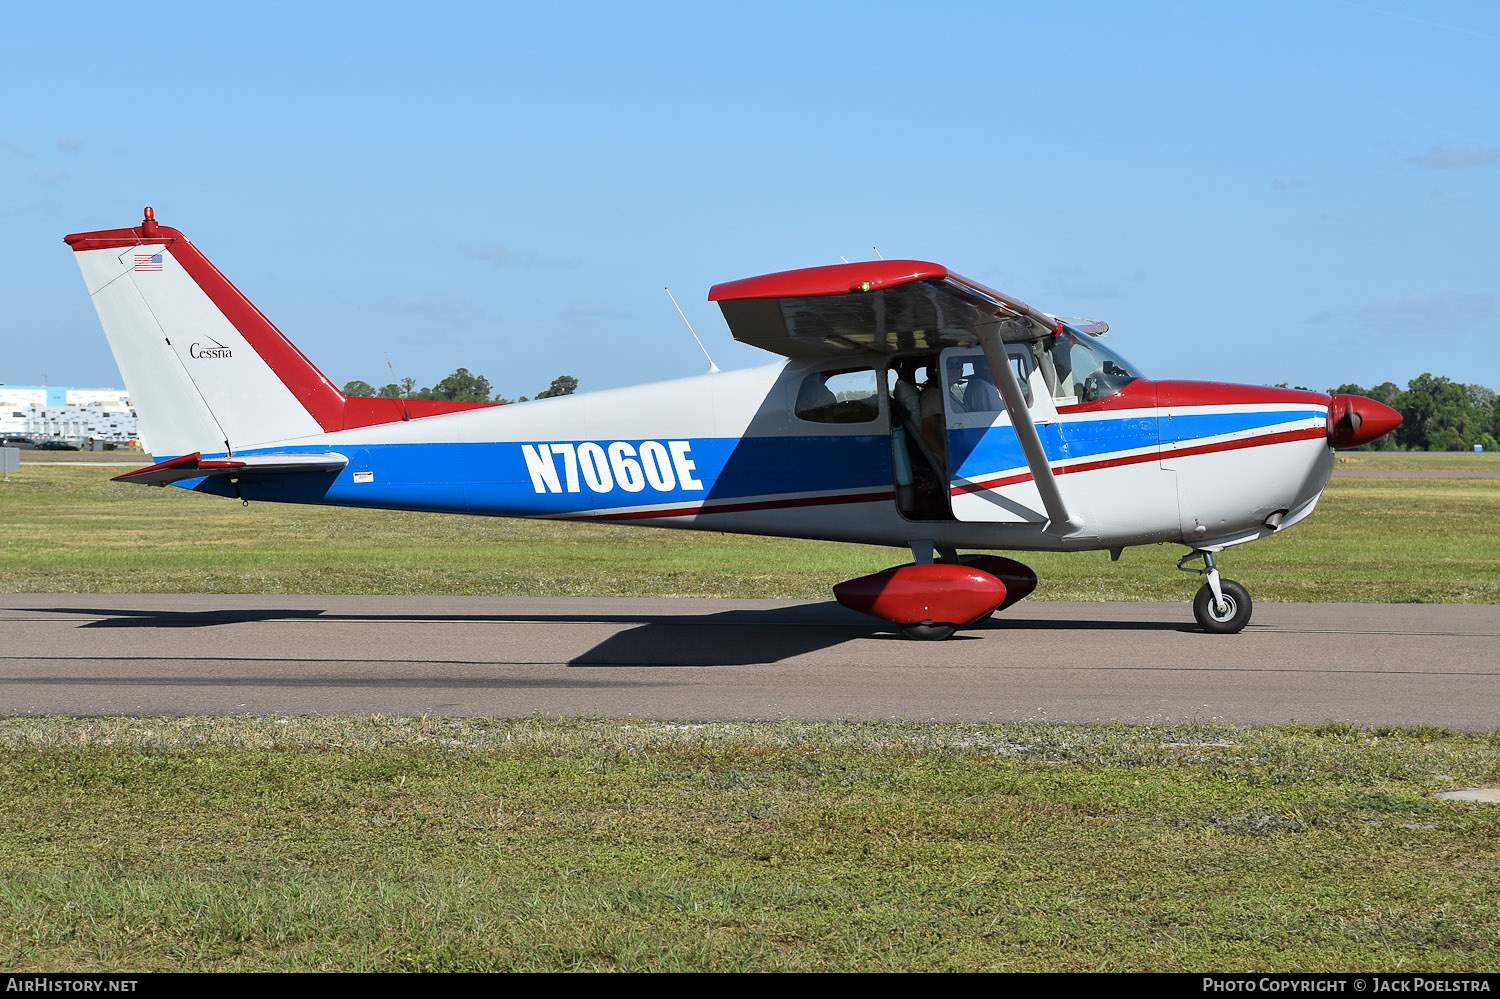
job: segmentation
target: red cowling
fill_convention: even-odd
[[[843,582],[834,587],[835,598],[846,607],[902,625],[929,622],[943,624],[964,625],[988,615],[1006,599],[1006,585],[1001,580],[982,570],[962,565],[935,563],[901,566]]]
[[[1327,424],[1329,439],[1335,448],[1349,448],[1371,442],[1390,432],[1403,422],[1399,412],[1377,401],[1358,395],[1336,395],[1329,404]]]
[[[966,566],[980,570],[999,579],[1005,586],[1005,598],[996,610],[1003,610],[1030,595],[1038,585],[1038,576],[1030,567],[1013,559],[989,554],[976,553],[960,555],[960,561]]]

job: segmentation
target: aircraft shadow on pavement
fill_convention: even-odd
[[[839,645],[856,639],[908,642],[894,626],[846,611],[834,604],[806,607],[730,611],[698,617],[662,616],[642,623],[639,627],[610,636],[588,652],[570,661],[571,666],[720,666],[766,664]],[[945,641],[949,643],[982,640],[987,632],[1090,630],[1194,632],[1191,624],[1154,621],[1072,621],[1008,618],[1001,616],[962,631]],[[943,643],[910,642],[914,651],[940,649]],[[808,612],[831,607],[833,613],[821,615],[825,620],[810,619]]]
[[[79,628],[196,628],[230,624],[302,619],[319,619],[325,616],[323,611],[316,609],[213,609],[197,611],[178,611],[159,609],[139,609],[64,607],[50,608],[25,608],[27,612],[67,614],[94,617],[99,619],[79,623]]]
[[[637,627],[610,635],[589,651],[570,660],[568,665],[583,667],[666,666],[679,667],[740,666],[768,664],[834,647],[856,639],[903,640],[892,626],[847,610],[834,603],[767,609],[739,609],[698,616],[661,615],[642,619]]]
[[[763,609],[736,609],[712,614],[505,613],[477,614],[451,613],[408,614],[341,613],[314,608],[216,608],[190,611],[75,607],[27,608],[31,611],[92,618],[79,623],[78,628],[200,628],[285,621],[450,624],[503,623],[637,625],[608,637],[584,654],[569,660],[569,666],[704,666],[762,664],[826,648],[859,638],[900,640],[894,627],[830,603]]]
[[[536,613],[342,613],[316,608],[215,608],[191,611],[72,607],[32,608],[28,611],[92,617],[78,628],[198,628],[283,621],[458,624],[501,623],[635,625],[609,635],[587,651],[567,661],[574,667],[700,667],[764,665],[827,649],[855,640],[907,642],[895,627],[829,602],[770,608],[741,608],[706,614]],[[1004,615],[954,635],[948,642],[982,641],[989,631],[1023,633],[1086,630],[1194,632],[1186,622],[1098,620],[1056,620]],[[913,642],[913,654],[935,645]]]
[[[1003,614],[993,618],[982,627],[1006,629],[1016,631],[1085,631],[1108,630],[1127,632],[1158,632],[1203,633],[1193,622],[1187,621],[1044,619],[1036,619]]]

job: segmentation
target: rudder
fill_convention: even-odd
[[[292,441],[342,429],[345,396],[179,232],[156,223],[150,208],[139,228],[79,233],[64,237],[73,250],[148,442],[157,456],[224,453]]]

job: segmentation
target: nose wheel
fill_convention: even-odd
[[[1206,583],[1198,590],[1193,601],[1194,616],[1202,628],[1210,633],[1231,634],[1241,631],[1249,621],[1252,611],[1252,602],[1248,592],[1239,582],[1220,578],[1220,599],[1216,601],[1211,586]]]
[[[1196,593],[1192,603],[1195,619],[1206,632],[1217,634],[1232,634],[1240,632],[1248,623],[1252,615],[1253,603],[1248,590],[1237,581],[1221,578],[1211,552],[1199,550],[1190,553],[1179,560],[1178,568],[1183,571],[1204,575],[1207,580]],[[1187,562],[1202,558],[1203,568],[1190,567]]]

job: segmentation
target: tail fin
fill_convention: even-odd
[[[72,247],[147,439],[156,455],[216,454],[291,441],[343,429],[346,399],[341,392],[178,231],[157,224],[149,207],[140,227],[68,235],[64,240]]]

